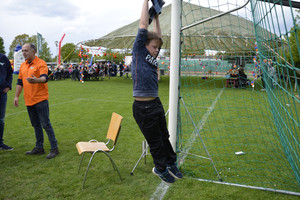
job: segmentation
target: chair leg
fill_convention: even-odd
[[[96,152],[97,154],[97,151],[93,153],[91,157],[88,165],[86,170],[83,182],[82,187],[84,187],[85,182],[88,170],[92,160],[95,154]]]
[[[78,172],[79,174],[80,170],[83,158],[85,154],[84,151],[81,157],[80,164],[79,165]]]
[[[115,163],[111,157],[108,153],[103,151],[109,158],[114,169],[117,170],[118,173],[121,181],[122,181],[122,178],[120,173]]]
[[[112,159],[110,155],[106,152],[101,150],[97,150],[99,151],[95,151],[92,155],[90,159],[89,163],[86,170],[82,186],[83,189],[84,187],[84,183],[85,185],[86,178],[88,171],[89,168],[95,154],[100,151],[106,154],[109,158],[114,169],[117,170],[118,173],[121,181],[122,181],[122,178],[120,172],[117,167],[115,163]]]

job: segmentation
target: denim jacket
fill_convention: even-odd
[[[3,54],[0,53],[0,94],[5,88],[9,87],[11,90],[12,86],[12,82],[13,76],[12,77],[13,70],[11,66],[10,62],[7,57]]]
[[[133,97],[158,97],[158,76],[157,72],[158,64],[156,58],[152,57],[149,52],[145,47],[145,43],[147,39],[147,33],[148,33],[147,29],[139,29],[135,41],[133,45],[132,54],[132,65],[131,67],[133,83]]]

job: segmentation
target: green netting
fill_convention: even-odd
[[[237,65],[234,64],[227,60],[221,60],[217,58],[216,59],[210,58],[202,58],[197,59],[186,59],[181,61],[181,73],[183,74],[187,73],[191,75],[196,74],[208,75],[209,71],[211,76],[218,75],[222,75],[226,74],[231,70],[237,70]],[[255,65],[252,61],[251,63],[245,63],[244,67],[247,74],[252,75],[255,70]],[[162,69],[167,72],[169,71],[170,63],[170,61],[166,60],[159,60],[160,65],[160,69]]]
[[[300,130],[299,117],[300,107],[298,82],[300,61],[300,49],[299,42],[300,32],[295,10],[290,7],[283,6],[279,1],[271,4],[269,0],[261,1],[251,0],[247,6],[237,11],[182,31],[181,40],[181,51],[182,57],[180,65],[181,74],[180,93],[182,100],[180,106],[177,149],[179,154],[179,165],[185,175],[201,179],[217,181],[221,178],[224,182],[249,186],[300,193]],[[245,3],[237,0],[201,0],[182,2],[182,27],[237,7]],[[233,74],[238,74],[238,69],[244,69],[247,76],[246,82],[237,81]],[[160,65],[167,74],[169,70],[169,60],[162,60]]]

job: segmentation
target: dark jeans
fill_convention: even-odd
[[[1,92],[0,93],[0,145],[4,144],[3,143],[3,140],[4,126],[5,123],[4,122],[6,109],[7,99],[7,93]]]
[[[56,149],[57,147],[57,141],[55,137],[54,131],[50,122],[49,115],[49,108],[48,99],[44,101],[40,102],[32,106],[27,106],[27,108],[30,120],[33,127],[34,127],[36,139],[36,148],[43,148],[44,138],[43,132],[43,128],[44,128],[48,136],[49,142],[50,142],[51,150]]]
[[[164,110],[161,102],[159,98],[149,101],[134,101],[133,106],[133,115],[148,144],[149,144],[150,152],[153,158],[156,169],[160,172],[166,171],[166,165],[173,165],[176,161],[176,154],[173,149],[169,140],[169,133],[167,129],[166,120]]]

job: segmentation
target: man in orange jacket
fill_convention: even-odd
[[[47,80],[48,82],[48,70],[46,62],[42,60],[36,56],[36,47],[32,44],[26,44],[22,45],[22,52],[26,62],[21,63],[19,74],[14,101],[14,104],[17,108],[19,105],[19,96],[24,87],[24,98],[27,109],[32,126],[34,127],[36,139],[36,144],[33,150],[25,152],[28,155],[36,155],[45,153],[43,146],[44,141],[43,128],[44,128],[48,136],[51,147],[50,153],[48,154],[46,158],[49,159],[56,157],[59,153],[57,145],[57,141],[55,137],[54,131],[50,122],[49,115],[49,108],[48,97],[49,99]]]

